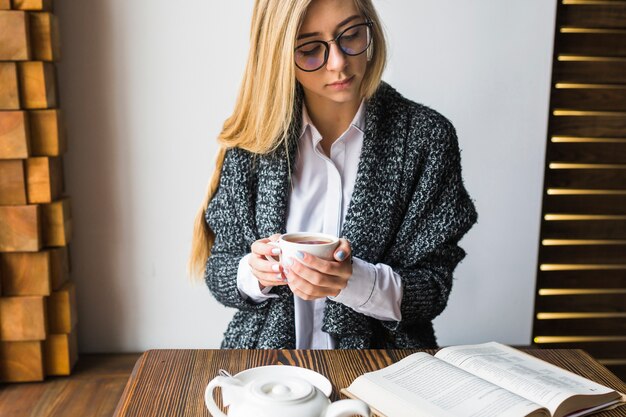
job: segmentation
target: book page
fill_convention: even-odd
[[[515,349],[495,342],[477,345],[459,346],[445,348],[438,352],[435,356],[454,365],[545,407],[554,415],[558,415],[557,410],[561,404],[568,398],[579,395],[594,395],[611,394],[613,390]]]
[[[503,389],[425,353],[415,353],[392,365],[381,370],[365,374],[356,379],[346,390],[389,417],[415,416],[417,412],[430,416],[445,417],[460,416],[464,417],[527,416],[548,416],[547,410],[528,400]]]

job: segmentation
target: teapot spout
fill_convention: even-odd
[[[341,400],[330,404],[327,408],[325,412],[321,417],[349,417],[354,415],[358,415],[364,417],[371,417],[371,412],[369,406],[364,402],[360,400],[349,399],[347,400]]]

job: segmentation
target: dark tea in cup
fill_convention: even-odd
[[[303,244],[309,244],[313,245],[320,244],[328,244],[334,242],[331,240],[318,237],[314,236],[288,236],[284,240],[292,243]]]

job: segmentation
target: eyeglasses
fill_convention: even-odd
[[[303,71],[308,72],[316,71],[325,66],[328,60],[330,48],[330,43],[335,43],[343,53],[349,56],[356,56],[365,52],[370,45],[372,40],[371,29],[374,23],[368,20],[368,22],[355,25],[349,27],[337,35],[334,39],[327,41],[323,41],[319,40],[307,42],[295,48],[295,63],[297,67]]]

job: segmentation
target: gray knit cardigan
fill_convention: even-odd
[[[341,349],[384,348],[431,348],[437,345],[431,321],[445,309],[452,284],[454,269],[466,254],[457,243],[477,220],[474,204],[463,186],[460,154],[455,131],[450,122],[436,111],[406,99],[383,81],[366,106],[364,139],[355,186],[341,234],[351,242],[354,256],[374,264],[388,264],[402,279],[401,321],[381,321],[359,313],[339,303],[326,300],[322,330],[335,338],[337,347]],[[301,111],[296,111],[288,146],[266,155],[256,155],[238,148],[229,148],[226,154],[217,191],[207,208],[205,220],[217,237],[206,265],[205,280],[214,297],[221,303],[237,310],[225,333],[221,348],[295,348],[294,295],[287,286],[274,287],[272,291],[280,296],[256,304],[242,298],[237,288],[237,273],[239,260],[249,252],[253,242],[276,233],[285,233],[290,184],[289,169],[294,166],[301,123]],[[296,102],[296,110],[301,109],[301,102]]]

